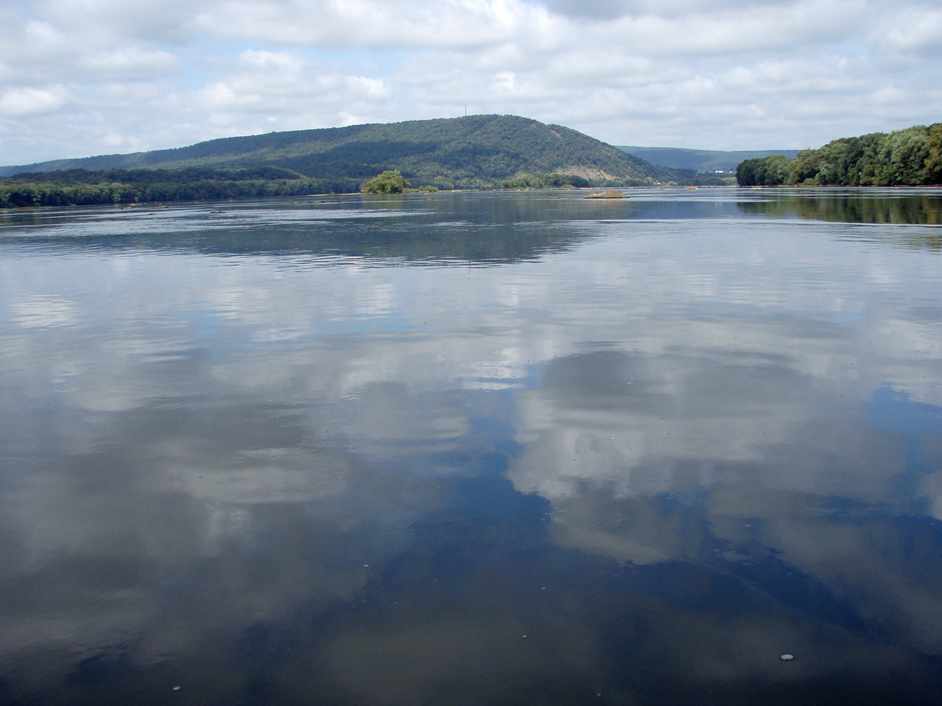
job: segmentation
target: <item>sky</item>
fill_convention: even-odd
[[[517,114],[571,127],[613,144],[739,149],[813,147],[838,137],[942,121],[942,4],[935,0],[561,0],[445,0],[408,2],[359,0],[168,0],[134,4],[124,0],[0,0],[0,165],[179,146],[211,138],[276,131],[486,113]]]

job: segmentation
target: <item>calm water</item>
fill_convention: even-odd
[[[940,703],[942,664],[942,191],[751,191],[637,191],[627,202],[591,202],[571,193],[445,194],[376,200],[346,197],[155,207],[0,213],[0,703],[237,705],[840,704]]]

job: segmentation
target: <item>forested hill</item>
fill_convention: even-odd
[[[607,144],[571,129],[514,116],[480,115],[468,117],[285,132],[212,140],[187,147],[122,155],[110,155],[0,168],[0,176],[70,170],[104,171],[113,170],[182,169],[241,170],[280,169],[284,175],[355,185],[385,169],[399,169],[414,186],[433,185],[446,188],[494,186],[521,174],[559,174],[577,176],[596,183],[644,184],[666,177],[666,172]]]
[[[698,173],[712,173],[718,171],[733,172],[742,161],[750,159],[763,158],[770,156],[779,155],[791,158],[798,154],[798,150],[779,149],[771,150],[747,150],[727,151],[680,148],[628,146],[619,146],[622,150],[656,166],[679,170],[691,170]]]
[[[890,133],[874,133],[861,136],[835,140],[818,149],[802,151],[792,160],[779,156],[744,161],[737,169],[737,182],[743,186],[813,185],[824,186],[897,186],[942,185],[942,122],[927,126],[918,126]]]

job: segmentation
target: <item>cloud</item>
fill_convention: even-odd
[[[297,3],[285,0],[262,4],[233,0],[217,0],[199,13],[195,20],[196,27],[209,34],[255,41],[314,44],[322,46],[423,47],[454,47],[479,48],[511,39],[515,32],[547,30],[552,20],[544,9],[521,2],[501,0],[451,0],[435,5],[400,3],[384,3],[361,0],[342,2]],[[218,22],[223,15],[226,22]]]
[[[143,148],[172,147],[220,136],[378,121],[454,116],[469,111],[514,113],[571,126],[615,144],[656,144],[726,148],[814,146],[840,136],[933,122],[942,110],[942,69],[934,57],[942,26],[939,10],[931,3],[909,0],[891,6],[871,0],[746,0],[702,1],[597,0],[593,2],[506,0],[451,0],[432,5],[403,3],[210,0],[197,4],[181,0],[133,9],[119,0],[36,0],[0,10],[0,78],[0,93],[8,94],[3,162],[16,162],[99,153],[110,147],[100,136],[113,132],[136,137]],[[21,92],[47,89],[50,75],[75,101],[68,113],[35,122],[44,102]],[[140,93],[146,88],[155,95],[138,100],[117,100],[117,92]]]
[[[82,64],[85,68],[95,72],[110,73],[129,73],[137,75],[144,73],[169,71],[177,67],[177,60],[174,54],[167,51],[132,47],[99,53],[83,57]]]
[[[65,89],[59,85],[45,88],[33,87],[25,87],[13,88],[0,92],[0,114],[10,116],[29,116],[56,111],[64,105],[67,97]]]
[[[923,52],[938,53],[942,44],[942,11],[937,7],[916,6],[909,8],[904,8],[891,17],[889,27],[884,27],[879,37],[891,47],[906,52]]]
[[[288,71],[295,74],[302,69],[303,63],[296,57],[286,53],[260,50],[245,50],[239,56],[239,62],[244,66],[255,69],[282,71]]]
[[[597,20],[607,20],[628,15],[639,15],[674,16],[693,13],[720,12],[758,6],[788,5],[792,0],[543,0],[543,4],[554,12],[564,15]]]
[[[390,94],[387,81],[381,78],[329,69],[307,58],[297,51],[275,51],[252,49],[240,52],[235,70],[199,90],[198,99],[200,105],[211,112],[211,120],[230,134],[258,132],[261,119],[266,130],[329,127],[377,119]]]

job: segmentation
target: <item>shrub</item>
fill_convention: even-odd
[[[362,186],[363,193],[378,194],[402,193],[408,188],[409,184],[398,170],[388,170],[366,181]]]

